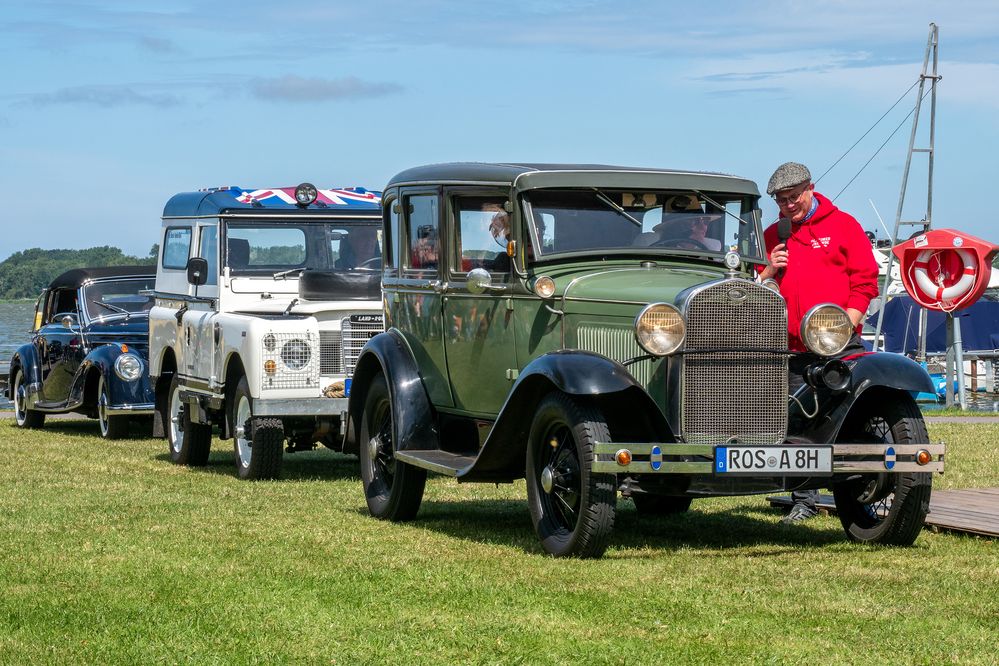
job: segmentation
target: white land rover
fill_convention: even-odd
[[[317,442],[339,451],[352,371],[360,350],[371,336],[382,330],[380,193],[362,189],[320,190],[307,183],[294,188],[248,190],[232,187],[177,194],[166,203],[154,294],[157,300],[150,313],[150,373],[156,396],[155,434],[167,437],[173,462],[194,466],[206,464],[215,424],[222,439],[233,438],[238,475],[246,480],[278,477],[286,441],[288,452],[314,448]]]

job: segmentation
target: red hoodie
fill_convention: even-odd
[[[787,242],[788,264],[782,276],[776,278],[787,304],[790,350],[806,351],[799,334],[801,320],[811,307],[821,303],[829,303],[866,312],[870,302],[878,293],[878,267],[873,255],[870,242],[860,225],[852,216],[839,210],[829,199],[816,192],[818,207],[809,219],[792,226],[792,233]],[[769,226],[764,233],[767,257],[779,242],[776,223]]]

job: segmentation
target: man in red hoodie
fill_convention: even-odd
[[[865,232],[853,217],[837,208],[830,200],[815,191],[809,170],[803,164],[788,162],[777,168],[768,184],[767,193],[775,198],[782,217],[791,220],[791,234],[785,243],[778,236],[778,223],[772,224],[763,232],[769,263],[761,272],[761,278],[775,278],[787,304],[789,349],[796,351],[807,351],[800,337],[800,325],[804,316],[812,307],[821,303],[833,303],[844,308],[857,330],[841,356],[864,351],[859,335],[869,303],[878,293],[878,267]],[[815,516],[818,491],[792,492],[794,505],[783,523],[795,523]],[[803,384],[802,371],[815,357],[793,356],[789,364],[789,384],[792,395]]]

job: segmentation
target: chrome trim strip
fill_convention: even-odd
[[[108,406],[106,410],[108,414],[119,414],[142,415],[146,415],[155,413],[155,405],[152,403],[139,403],[134,405]]]

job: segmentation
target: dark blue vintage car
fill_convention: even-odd
[[[141,293],[154,287],[154,268],[149,266],[117,266],[105,268],[84,268],[70,270],[57,277],[42,293],[37,301],[31,342],[19,347],[11,358],[7,394],[14,403],[16,424],[22,428],[40,428],[44,423],[46,414],[77,412],[99,420],[101,436],[107,439],[121,438],[128,433],[130,417],[153,414],[154,400],[148,372],[148,311],[152,305],[152,298]]]

